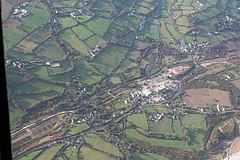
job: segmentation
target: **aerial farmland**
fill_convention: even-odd
[[[236,0],[44,0],[3,0],[3,33],[7,78],[13,159],[24,160],[52,160],[79,159],[90,160],[94,159],[105,160],[120,159],[145,160],[167,160],[214,159],[218,158],[223,159],[239,152],[240,98],[240,39],[239,35],[240,19],[240,2]]]

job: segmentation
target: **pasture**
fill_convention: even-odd
[[[184,142],[179,140],[167,140],[163,139],[149,138],[142,135],[137,132],[136,130],[132,129],[126,129],[124,133],[126,134],[127,138],[139,140],[137,141],[143,141],[141,142],[152,144],[150,145],[155,145],[165,147],[170,147],[177,148],[181,150],[187,151],[191,151],[191,150],[188,145]]]
[[[152,113],[166,113],[170,110],[169,109],[162,106],[144,106],[143,108],[144,112],[149,113],[147,112]]]
[[[139,127],[147,131],[148,129],[148,123],[146,118],[144,114],[133,114],[127,117],[127,121],[137,126],[138,127]]]
[[[38,160],[52,160],[56,154],[63,146],[63,144],[54,144],[56,145],[52,145],[52,146],[48,148],[44,151],[43,152],[40,156],[35,159]]]
[[[52,39],[49,39],[43,43],[36,51],[38,55],[43,57],[47,60],[54,61],[59,61],[64,59],[65,58],[65,54],[55,43]]]
[[[128,48],[122,46],[118,46],[114,45],[115,46],[111,46],[105,49],[96,56],[92,62],[93,65],[97,68],[103,73],[109,73],[118,66],[122,59],[126,53],[128,49]]]
[[[82,146],[80,150],[80,154],[84,159],[85,160],[95,160],[96,157],[98,157],[98,160],[114,160],[115,158],[108,156],[108,155],[98,151],[90,148],[88,147],[83,146],[83,148]]]
[[[88,29],[100,36],[103,36],[104,34],[107,30],[109,26],[109,20],[104,18],[99,17],[95,17],[95,18],[89,20],[83,23]]]
[[[133,154],[139,159],[137,160],[169,160],[169,159],[163,156],[157,154],[149,153],[137,153]]]
[[[205,116],[200,114],[191,114],[184,116],[181,120],[181,121],[183,125],[184,126],[188,128],[198,128],[206,130],[204,129],[206,129],[206,125]]]
[[[122,155],[120,151],[119,151],[117,147],[112,144],[105,141],[101,138],[95,134],[86,134],[88,135],[84,136],[85,142],[93,146],[91,147],[94,149],[95,149],[105,152],[109,154],[111,154],[117,157],[123,156]]]
[[[172,120],[169,118],[164,118],[162,119],[158,122],[149,122],[149,132],[164,134],[168,135],[169,134],[173,134],[173,132],[171,128],[171,126]]]
[[[71,128],[71,130],[66,134],[69,135],[73,135],[77,133],[79,133],[89,128],[89,126],[85,123],[80,123],[82,124],[78,124]]]
[[[33,151],[29,153],[28,154],[23,156],[20,158],[18,159],[21,160],[27,160],[34,159],[34,157],[35,157],[42,151],[40,150],[35,150],[37,151]]]
[[[95,83],[101,80],[102,76],[97,69],[92,66],[91,64],[84,60],[77,60],[75,61],[76,71],[78,75],[79,75],[80,79],[81,82],[86,85],[90,85]]]
[[[64,151],[65,152],[63,152],[67,159],[77,159],[78,155],[78,148],[74,148],[74,146],[72,145],[68,146]]]

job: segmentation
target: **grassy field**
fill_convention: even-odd
[[[17,45],[16,49],[21,51],[24,52],[32,53],[33,49],[34,49],[39,45],[35,43],[35,42],[27,40],[28,39],[24,39]]]
[[[64,28],[71,27],[77,24],[77,22],[73,19],[70,17],[66,17],[64,18],[60,18],[59,21],[63,29]]]
[[[23,39],[23,37],[27,34],[22,31],[17,29],[7,28],[3,28],[3,32],[4,44],[4,49],[7,50],[11,47],[17,43],[21,40]]]
[[[158,25],[148,22],[146,22],[144,27],[142,31],[143,33],[144,34],[148,37],[152,39],[160,39],[160,25]]]
[[[135,157],[139,160],[169,160],[169,159],[163,156],[151,153],[135,153],[134,156]]]
[[[116,147],[112,144],[105,141],[95,134],[89,134],[84,137],[85,138],[85,142],[92,145],[93,148],[100,150],[104,152],[108,152],[106,153],[111,154],[115,156],[120,157],[122,156],[121,152],[119,151],[117,147]]]
[[[148,130],[148,125],[147,120],[144,114],[133,114],[127,117],[127,121],[145,130]]]
[[[128,59],[126,59],[122,62],[124,63],[120,63],[122,64],[120,65],[117,72],[124,72],[127,70],[125,69],[136,67],[138,66],[137,63],[134,62]]]
[[[77,159],[78,155],[78,148],[74,148],[74,147],[75,146],[71,145],[69,146],[64,150],[64,154],[66,157],[66,158],[71,160],[72,158],[72,160]]]
[[[74,27],[73,26],[72,30],[80,39],[84,40],[92,36],[93,34],[94,33],[85,27],[81,25],[78,26]]]
[[[115,158],[108,156],[108,155],[95,150],[88,147],[82,146],[84,147],[81,147],[80,151],[80,155],[82,156],[84,160],[96,160],[96,156],[98,160],[114,160]]]
[[[37,160],[52,160],[53,158],[60,149],[62,148],[63,144],[56,144],[52,146],[44,151],[40,156],[35,159]]]
[[[109,20],[104,18],[98,17],[93,18],[95,19],[91,19],[88,21],[84,22],[84,25],[90,30],[100,36],[103,36],[105,32],[106,32],[109,25]]]
[[[182,128],[181,128],[179,120],[173,120],[172,125],[173,132],[177,135],[183,135]]]
[[[86,61],[84,60],[77,60],[75,61],[76,71],[79,76],[80,76],[80,81],[84,84],[86,85],[90,85],[95,83],[101,80],[102,76],[101,73],[100,73],[90,64]]]
[[[62,66],[54,68],[52,67],[47,67],[48,75],[56,75],[68,72],[70,72],[73,68],[72,63],[71,65],[69,61],[63,61],[60,65]]]
[[[169,56],[165,56],[162,60],[163,63],[167,65],[170,65],[175,63],[176,61],[174,57],[170,55]]]
[[[47,8],[44,4],[40,3],[35,6],[28,9],[28,10],[31,14],[31,15],[26,17],[22,22],[21,29],[22,30],[29,33],[30,32],[37,28],[41,25],[47,23],[50,17],[49,13],[48,12]]]
[[[169,118],[162,118],[164,119],[160,120],[160,122],[149,122],[149,132],[151,132],[163,134],[173,134],[173,132],[171,128],[171,126],[172,120]]]
[[[187,115],[181,119],[183,126],[187,127],[188,128],[195,128],[206,129],[206,124],[205,117],[204,115],[196,114],[191,114]]]
[[[71,135],[82,132],[83,131],[89,128],[89,126],[85,123],[80,123],[82,124],[77,124],[77,125],[71,128],[71,129],[67,134],[67,135]]]
[[[97,35],[93,34],[95,35],[93,35],[87,39],[85,41],[86,44],[91,47],[95,47],[102,38]]]
[[[177,140],[168,140],[152,138],[149,138],[139,134],[138,132],[133,129],[126,129],[124,133],[125,133],[128,138],[135,139],[139,141],[146,142],[144,143],[149,143],[153,145],[161,146],[166,147],[171,147],[180,149],[186,151],[191,151],[191,150],[185,142]]]
[[[128,48],[120,46],[112,46],[108,48],[107,48],[100,53],[99,54],[93,61],[92,64],[97,68],[103,73],[109,73],[118,66],[121,60],[125,54],[127,52]]]
[[[64,83],[69,81],[70,80],[71,72],[66,72],[66,73],[54,75],[50,75],[46,77],[45,78],[45,79],[50,80],[52,80],[60,82],[64,82]]]
[[[72,6],[78,1],[74,0],[67,0],[69,1],[63,0],[59,0],[60,3],[61,1],[61,3],[66,5],[68,6]]]
[[[48,39],[50,40],[45,41],[41,47],[40,47],[35,51],[39,54],[38,55],[44,56],[46,59],[54,61],[58,61],[64,59],[65,55],[66,56],[64,52],[56,46],[52,39]]]
[[[38,29],[31,34],[30,34],[28,38],[31,40],[35,41],[36,42],[40,42],[44,40],[48,35],[50,35],[49,27],[42,27]]]
[[[8,17],[9,16],[11,11],[13,7],[13,5],[7,2],[9,1],[6,0],[1,1],[2,3],[2,21],[5,21]]]
[[[64,88],[55,85],[40,81],[40,80],[33,79],[33,80],[27,82],[22,84],[22,85],[17,86],[16,88],[18,91],[27,92],[36,92],[42,90],[40,91],[48,90],[52,90],[60,93],[63,89]]]
[[[16,99],[19,104],[21,108],[26,108],[30,106],[31,105],[38,103],[42,101],[44,101],[48,99],[57,95],[59,95],[59,93],[55,92],[48,92],[46,93],[39,94],[33,95],[26,95],[16,96]]]
[[[66,30],[60,33],[60,38],[62,39],[69,45],[73,48],[75,49],[84,55],[90,55],[89,50],[90,48],[82,41],[70,30]]]
[[[156,113],[167,113],[169,111],[168,108],[167,108],[160,106],[144,106],[143,109],[145,112]]]
[[[189,135],[191,140],[191,147],[192,147],[196,150],[201,150],[203,149],[204,141],[203,143],[204,134],[193,131],[192,132],[191,130]]]
[[[10,106],[9,108],[10,122],[10,126],[13,127],[14,127],[17,122],[19,119],[24,113],[21,109],[15,108]]]
[[[18,159],[21,160],[32,160],[35,156],[36,158],[36,154],[37,155],[42,151],[40,150],[36,150],[38,151],[33,151],[24,156]]]
[[[114,107],[115,109],[119,109],[124,108],[126,104],[125,105],[125,100],[127,100],[127,98],[125,97],[121,98],[117,101],[117,102]]]

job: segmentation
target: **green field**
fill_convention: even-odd
[[[158,122],[149,122],[149,132],[164,134],[173,134],[173,132],[171,128],[171,126],[172,120],[169,118],[164,118],[162,119]]]
[[[122,156],[121,152],[119,151],[117,147],[116,147],[112,144],[105,141],[95,134],[86,134],[88,135],[84,136],[85,142],[91,145],[92,145],[93,148],[115,156],[120,157]]]
[[[69,17],[65,17],[67,18],[60,18],[59,20],[62,27],[62,28],[66,28],[71,27],[77,24],[77,22],[73,19]]]
[[[152,39],[160,39],[160,27],[159,23],[158,25],[148,22],[146,22],[142,32],[148,37]]]
[[[154,145],[166,147],[171,147],[180,149],[186,151],[191,151],[191,150],[185,142],[177,140],[168,140],[152,138],[149,138],[139,134],[138,132],[133,129],[126,129],[124,133],[126,134],[127,138],[134,139],[147,143],[151,143],[149,144]]]
[[[96,35],[92,35],[92,36],[85,40],[85,43],[89,46],[91,47],[95,47],[101,39],[102,38]]]
[[[80,39],[84,40],[92,36],[93,34],[93,32],[92,32],[88,29],[85,27],[81,25],[77,26],[72,28],[73,33],[75,33]]]
[[[88,147],[82,146],[84,147],[81,147],[80,151],[80,155],[82,156],[84,160],[96,160],[96,156],[98,160],[114,160],[115,158],[108,156],[108,155],[101,152],[95,150]]]
[[[90,30],[100,36],[103,36],[106,31],[107,31],[109,24],[109,20],[104,18],[98,17],[93,18],[95,19],[91,19],[85,22],[84,23],[85,26]]]
[[[21,40],[23,39],[23,37],[27,34],[21,31],[22,30],[7,28],[3,28],[4,32],[3,31],[4,45],[4,49],[8,50],[11,47],[17,43]]]
[[[127,70],[125,69],[136,67],[138,66],[138,64],[128,59],[125,59],[121,64],[119,67],[117,72],[124,72]]]
[[[55,44],[52,39],[49,39],[43,43],[44,44],[40,46],[42,47],[40,47],[35,51],[37,52],[39,56],[41,56],[45,57],[46,60],[50,60],[55,61],[63,60],[65,55],[65,53],[57,46]]]
[[[9,107],[10,125],[12,127],[14,127],[17,122],[24,113],[21,109],[12,107],[11,106]]]
[[[50,90],[55,91],[60,93],[63,89],[64,88],[55,85],[40,81],[41,80],[33,80],[29,81],[23,84],[16,87],[16,88],[18,91],[27,92],[37,92],[41,90],[41,91]]]
[[[83,124],[78,124],[75,126],[71,128],[71,130],[66,134],[69,135],[73,135],[77,133],[79,133],[89,128],[89,126],[85,123],[81,123]]]
[[[59,95],[59,93],[54,91],[53,92],[49,92],[40,94],[32,95],[22,95],[16,96],[16,99],[21,108],[25,108],[24,109],[30,106],[31,105],[38,103],[42,101],[44,101],[53,97]]]
[[[50,17],[49,13],[46,6],[44,4],[40,3],[35,6],[28,9],[28,10],[31,14],[31,15],[26,17],[22,22],[21,29],[26,32],[28,32],[28,33],[32,31],[41,25],[47,23]]]
[[[44,151],[43,152],[40,156],[35,159],[38,160],[52,160],[56,154],[63,146],[63,144],[56,144],[50,147]]]
[[[67,5],[68,6],[72,6],[78,1],[74,0],[66,0],[68,1],[64,0],[57,0],[63,4]]]
[[[206,129],[206,124],[205,117],[204,115],[196,114],[191,114],[187,115],[181,119],[183,126],[187,127],[188,128],[195,128]]]
[[[64,61],[62,64],[61,62],[59,67],[47,67],[47,71],[49,76],[53,75],[57,75],[69,72],[73,70],[73,68],[72,63],[71,65],[69,61]]]
[[[101,80],[102,76],[101,73],[97,72],[99,71],[95,69],[97,68],[95,68],[90,64],[86,61],[84,60],[77,60],[75,61],[76,71],[78,75],[79,75],[80,79],[81,82],[86,85],[90,85],[95,83]]]
[[[69,45],[73,48],[76,49],[76,50],[84,55],[88,55],[86,56],[90,55],[89,51],[89,47],[81,40],[70,30],[66,30],[60,33],[60,38],[63,40]]]
[[[21,160],[32,160],[35,156],[36,158],[36,154],[37,155],[42,151],[40,150],[36,150],[38,151],[33,151],[24,156],[18,159]]]
[[[71,76],[71,72],[65,72],[67,73],[52,75],[50,75],[44,78],[47,80],[51,80],[59,82],[63,82],[64,83],[69,81]]]
[[[109,73],[118,66],[121,60],[124,56],[128,49],[128,48],[120,46],[118,46],[114,45],[116,46],[112,46],[108,48],[107,48],[101,52],[95,57],[92,63],[95,67],[99,69],[102,73]]]
[[[192,147],[196,150],[201,150],[203,149],[204,141],[203,143],[204,134],[196,132],[197,131],[190,131],[190,134],[189,134],[191,141],[191,147]]]
[[[148,125],[147,120],[144,114],[133,114],[129,116],[128,115],[127,121],[145,130],[148,130]]]
[[[181,128],[179,120],[173,120],[172,125],[173,132],[177,135],[183,135],[182,128]]]
[[[64,155],[65,155],[67,159],[77,159],[78,155],[78,148],[74,148],[74,146],[72,145],[68,146],[64,151]]]
[[[151,153],[137,153],[133,155],[135,156],[133,157],[135,157],[139,160],[169,160],[169,159],[163,156]]]
[[[49,27],[44,26],[46,27],[41,27],[35,31],[31,34],[29,35],[29,39],[36,42],[40,42],[44,40],[48,35],[50,35]]]
[[[116,109],[120,109],[125,107],[126,106],[125,101],[126,100],[128,99],[125,97],[122,98],[120,98],[117,102],[114,107]]]
[[[167,113],[169,111],[168,108],[167,108],[160,106],[144,106],[143,108],[144,112],[145,112],[149,113],[147,112],[154,113]]]

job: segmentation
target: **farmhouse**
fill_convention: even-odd
[[[60,67],[61,66],[60,63],[52,63],[51,66],[53,68]]]

